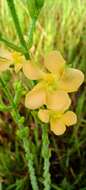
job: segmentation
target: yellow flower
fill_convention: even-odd
[[[3,70],[9,69],[9,66],[13,64],[15,69],[16,74],[17,73],[22,69],[24,74],[25,74],[26,77],[32,79],[30,80],[34,80],[34,78],[37,79],[39,79],[39,77],[38,70],[41,76],[42,71],[38,69],[34,63],[33,62],[32,64],[30,60],[26,60],[24,56],[20,53],[14,52],[16,51],[12,52],[8,52],[10,51],[3,49],[5,48],[1,48],[0,51],[0,72],[5,71]]]
[[[35,65],[37,64],[35,64],[30,60],[26,60],[24,56],[23,57],[20,53],[14,52],[12,54],[12,58],[14,65],[16,74],[17,73],[20,71],[21,68],[23,71],[23,72],[27,78],[32,79],[30,80],[35,80],[39,79],[39,74],[41,77],[42,71]]]
[[[7,59],[3,59],[4,60],[0,62],[0,70],[1,72],[7,69],[8,69],[11,64],[14,64],[15,72],[17,72],[21,69],[22,69],[26,77],[30,79],[31,80],[37,80],[40,82],[28,93],[27,94],[25,98],[25,106],[31,109],[36,109],[42,106],[43,105],[47,105],[47,108],[50,109],[58,111],[60,111],[62,108],[64,112],[65,107],[67,109],[68,109],[70,105],[71,102],[69,97],[67,93],[70,92],[76,91],[84,80],[84,76],[82,72],[76,69],[67,68],[65,64],[65,61],[59,52],[53,51],[47,55],[45,59],[44,64],[46,70],[41,69],[35,64],[31,61],[30,60],[26,60],[20,53],[13,52],[10,52],[2,50],[1,52],[2,58],[6,57],[5,58]]]
[[[64,134],[64,133],[66,130],[66,126],[68,127],[72,125],[76,124],[77,120],[77,117],[75,113],[71,111],[68,111],[64,113],[65,112],[57,112],[50,110],[44,109],[40,109],[38,113],[38,116],[41,121],[45,123],[49,123],[50,121],[50,126],[51,132],[52,130],[55,135],[60,135]]]
[[[53,51],[47,55],[44,61],[44,65],[46,69],[45,73],[43,70],[38,69],[38,67],[33,65],[28,64],[28,71],[27,76],[29,79],[38,80],[39,80],[39,84],[38,84],[26,95],[25,102],[26,107],[31,108],[29,109],[34,109],[38,108],[44,104],[46,104],[50,110],[51,108],[52,110],[53,104],[51,107],[51,102],[53,101],[55,110],[58,110],[59,105],[62,105],[61,101],[62,102],[68,102],[65,100],[68,100],[68,96],[66,93],[72,92],[77,90],[80,86],[82,83],[84,79],[84,77],[83,73],[79,70],[71,68],[67,68],[65,62],[65,61],[59,52],[55,51]],[[69,105],[68,103],[67,106]],[[64,105],[63,108],[64,110]],[[56,94],[55,92],[56,90]]]
[[[57,88],[61,90],[63,90],[69,93],[70,92],[72,92],[77,91],[81,84],[83,83],[84,79],[84,75],[80,70],[72,68],[68,68],[65,63],[65,61],[59,52],[55,51],[52,51],[52,52],[48,54],[48,55],[45,59],[45,65],[49,72],[53,73],[53,75],[57,77],[58,81],[58,83]]]

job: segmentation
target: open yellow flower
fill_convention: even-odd
[[[1,71],[4,70],[9,67],[9,65],[13,63],[15,68],[16,73],[17,72],[21,69],[22,69],[26,77],[32,80],[40,80],[45,82],[45,84],[54,88],[68,92],[73,92],[77,90],[80,86],[82,83],[84,79],[84,77],[83,73],[79,70],[71,68],[67,68],[65,64],[65,61],[61,55],[60,52],[54,51],[50,52],[45,58],[44,64],[46,69],[47,69],[47,72],[45,72],[41,69],[35,64],[31,61],[30,60],[26,60],[24,56],[23,57],[20,53],[14,52],[9,52],[8,50],[4,50],[2,47],[0,50],[0,58],[4,58],[5,58],[3,62],[2,59],[1,59],[0,63],[1,65],[0,67]],[[5,67],[3,66],[8,65]]]
[[[50,121],[50,126],[51,132],[52,130],[55,135],[60,135],[64,134],[64,133],[66,130],[66,126],[68,127],[72,125],[76,124],[77,120],[77,117],[75,113],[71,111],[63,112],[57,112],[50,110],[44,109],[40,109],[38,113],[38,116],[41,121],[45,123],[49,123]]]
[[[10,51],[3,49],[5,48],[1,48],[0,51],[0,72],[5,71],[3,70],[9,69],[10,64],[11,65],[14,65],[15,71],[17,73],[22,69],[24,74],[25,74],[26,77],[31,79],[32,80],[39,79],[39,73],[41,77],[42,71],[37,67],[36,66],[36,65],[29,60],[26,60],[24,56],[20,53],[13,51],[15,52],[8,52]]]
[[[2,51],[1,54],[2,54],[2,58],[5,57],[7,58],[2,60],[4,60],[5,61],[1,61],[0,64],[1,65],[0,70],[1,72],[9,68],[10,64],[14,64],[15,72],[17,72],[21,69],[22,69],[26,77],[30,79],[31,80],[37,80],[40,82],[28,93],[27,94],[25,98],[25,106],[31,109],[36,109],[42,106],[43,105],[47,105],[47,108],[58,111],[60,111],[62,108],[64,112],[64,109],[69,107],[71,102],[69,97],[67,94],[68,92],[72,92],[77,90],[82,83],[84,79],[84,76],[82,72],[76,69],[67,68],[65,64],[65,61],[59,52],[53,51],[46,56],[44,63],[46,70],[41,69],[35,64],[29,60],[27,60],[19,53],[14,52]]]
[[[76,69],[68,68],[66,67],[65,62],[65,61],[59,52],[55,51],[53,51],[47,55],[44,62],[44,65],[46,69],[46,71],[41,71],[36,67],[35,69],[34,65],[30,65],[29,63],[27,76],[29,79],[38,80],[39,80],[39,85],[38,83],[36,88],[36,86],[26,95],[25,102],[26,107],[33,109],[39,108],[41,106],[45,103],[49,108],[49,109],[53,109],[49,107],[52,102],[53,99],[54,107],[55,109],[58,109],[59,105],[61,105],[61,102],[66,101],[65,98],[68,95],[64,94],[67,93],[75,91],[79,88],[82,83],[84,79],[84,76],[82,72]],[[40,98],[41,100],[40,106],[39,107],[39,102]],[[44,92],[45,94],[45,102],[44,99]],[[52,94],[56,92],[56,94]],[[55,108],[56,105],[57,108]],[[37,93],[40,92],[42,93]],[[51,107],[53,107],[52,105]]]
[[[52,52],[48,54],[49,55],[45,58],[45,62],[44,63],[49,72],[50,72],[57,78],[58,82],[57,88],[61,90],[63,90],[69,93],[72,92],[77,91],[81,84],[83,83],[84,79],[84,75],[80,70],[72,68],[68,68],[66,64],[65,65],[65,61],[59,52],[55,51],[52,51]]]
[[[36,65],[37,64],[35,64],[30,60],[26,60],[24,56],[23,57],[20,53],[14,52],[12,54],[12,58],[14,65],[15,71],[17,74],[20,70],[21,68],[23,71],[24,75],[28,78],[32,80],[36,80],[40,78],[41,78],[42,72],[43,71],[39,69]]]

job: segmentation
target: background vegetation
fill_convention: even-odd
[[[72,67],[77,68],[83,71],[86,77],[86,0],[45,0],[45,3],[38,20],[36,25],[36,29],[34,34],[33,45],[31,51],[34,56],[36,62],[42,61],[45,53],[53,49],[60,50],[62,54],[67,61]],[[58,137],[54,135],[49,131],[49,141],[50,139],[49,152],[47,153],[51,152],[50,165],[51,185],[51,189],[64,190],[86,190],[86,105],[86,78],[84,83],[78,92],[72,95],[72,109],[76,112],[78,117],[78,121],[77,125],[72,128],[67,129],[65,135]],[[16,130],[17,126],[8,112],[0,112],[0,190],[31,190],[31,185],[30,178],[27,167],[27,163],[24,154],[25,154],[20,140],[16,136]],[[35,162],[36,173],[39,185],[41,190],[43,187],[43,181],[42,177],[43,167],[43,153],[41,153],[41,148],[43,145],[41,138],[41,131],[40,126],[43,126],[37,119],[34,115],[24,108],[23,99],[20,103],[19,110],[21,115],[25,116],[27,126],[29,126],[31,130],[30,134],[31,142],[31,148],[33,149],[33,153]],[[0,33],[2,33],[5,38],[18,44],[18,40],[12,18],[9,11],[6,0],[0,0]],[[30,17],[27,6],[27,2],[24,0],[14,0],[24,36],[27,41],[28,31],[30,25]],[[22,79],[26,87],[30,86],[24,77]],[[10,82],[10,89],[14,79],[14,75]],[[38,135],[35,127],[37,124],[39,133]],[[0,46],[5,46],[1,41]],[[21,80],[21,75],[18,76]],[[49,143],[47,138],[46,143]],[[46,148],[44,147],[44,148],[46,152]],[[7,100],[3,100],[6,102]]]

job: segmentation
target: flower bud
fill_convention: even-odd
[[[38,8],[42,8],[44,4],[44,0],[36,0],[36,5]]]
[[[44,0],[27,0],[29,12],[31,17],[34,18],[38,19],[37,18],[40,12],[40,10],[42,7],[44,3]]]
[[[37,0],[27,0],[29,12],[31,17],[33,18],[37,18],[38,16],[38,14],[39,10],[37,10],[36,1]]]

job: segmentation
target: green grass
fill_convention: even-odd
[[[32,46],[35,61],[38,62],[42,60],[44,55],[52,49],[59,49],[67,61],[72,67],[81,69],[86,76],[86,0],[63,0],[45,0],[45,4],[40,14],[39,19],[37,23],[36,30],[34,35],[33,48]],[[74,127],[70,128],[66,131],[65,135],[58,137],[49,132],[51,156],[50,163],[50,171],[52,183],[51,190],[57,189],[58,190],[86,190],[86,130],[86,77],[84,82],[84,83],[77,93],[72,95],[72,109],[77,113],[78,119],[78,123]],[[20,141],[15,134],[16,126],[9,114],[0,113],[1,120],[0,121],[0,132],[1,130],[0,139],[0,190],[31,190],[30,178],[29,177],[26,160],[25,161],[24,152]],[[19,44],[18,37],[16,37],[16,33],[12,19],[7,5],[6,0],[0,0],[0,33],[3,34],[5,38],[15,42],[15,44]],[[32,134],[32,138],[37,144],[37,148],[33,147],[35,146],[32,142],[34,158],[35,162],[36,174],[38,178],[38,182],[40,187],[40,190],[43,189],[43,179],[40,177],[43,169],[43,162],[41,152],[41,147],[40,134],[37,138],[37,132],[36,130],[33,136]],[[26,41],[27,39],[29,26],[31,21],[29,13],[27,9],[27,5],[25,0],[15,0],[16,7],[19,18],[21,25],[22,30],[24,34]],[[28,113],[25,109],[21,103],[20,107],[20,111],[26,118],[26,124],[28,121]],[[33,125],[33,117],[30,113],[29,120],[31,125]],[[36,125],[40,126],[40,122]],[[25,78],[22,80],[25,82]],[[0,46],[2,46],[1,42]],[[37,142],[38,137],[39,139]]]

